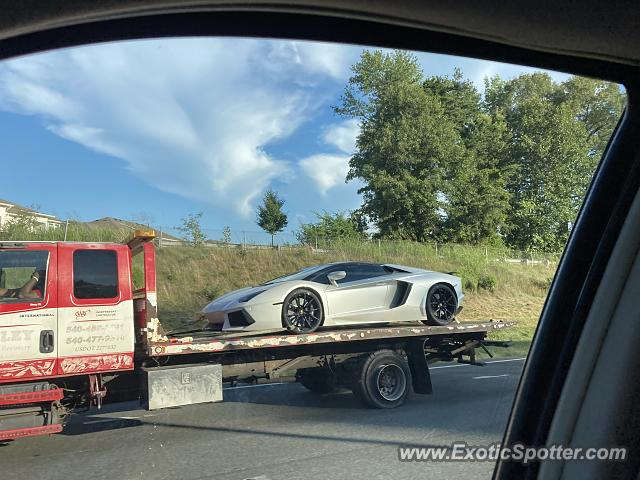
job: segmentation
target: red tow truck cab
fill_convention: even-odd
[[[136,231],[127,244],[58,242],[0,242],[0,406],[6,406],[0,413],[0,440],[62,430],[62,418],[66,413],[60,403],[66,385],[86,384],[90,396],[100,401],[104,393],[101,374],[133,370],[137,328],[137,337],[147,326],[147,313],[157,311],[155,284],[155,257],[152,243],[147,241],[154,237],[154,231]],[[144,252],[143,272],[146,284],[138,290],[133,291],[132,256]],[[37,405],[27,413],[8,415],[6,405]],[[27,290],[23,288],[32,278],[34,283],[37,277],[37,283]]]

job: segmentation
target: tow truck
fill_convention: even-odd
[[[446,326],[428,326],[415,322],[319,329],[313,333],[293,334],[282,331],[229,333],[198,330],[166,334],[159,319],[156,280],[155,231],[138,230],[124,243],[48,242],[0,242],[0,290],[14,289],[15,295],[0,299],[0,441],[61,432],[67,419],[79,407],[99,407],[104,403],[138,398],[145,408],[153,409],[223,400],[223,383],[268,381],[290,377],[315,393],[328,393],[339,388],[349,388],[367,406],[378,408],[400,407],[409,393],[428,394],[432,392],[428,365],[438,361],[455,361],[477,365],[476,349],[489,345],[508,346],[504,343],[486,341],[488,333],[513,326],[514,322],[454,322]],[[20,285],[31,278],[35,279],[28,296],[19,294]],[[139,288],[134,288],[134,265],[139,266],[136,275],[142,274]]]

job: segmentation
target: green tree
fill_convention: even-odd
[[[277,194],[272,190],[270,189],[265,192],[262,205],[258,207],[257,219],[257,223],[263,230],[271,235],[271,244],[274,245],[274,235],[279,232],[283,231],[288,222],[287,215],[282,211],[285,201],[279,198]]]
[[[297,239],[302,243],[308,245],[315,244],[316,241],[360,239],[367,238],[361,229],[358,217],[344,212],[337,212],[333,214],[326,212],[319,213],[314,212],[317,221],[310,223],[302,224],[296,234]]]
[[[509,194],[505,188],[509,170],[502,163],[506,150],[509,136],[505,119],[497,115],[492,117],[483,111],[481,94],[470,80],[464,79],[460,70],[456,69],[452,77],[440,76],[429,77],[422,83],[426,90],[436,96],[444,108],[446,116],[459,134],[459,141],[466,151],[457,160],[453,159],[445,164],[446,174],[442,189],[445,201],[441,208],[443,217],[441,240],[476,244],[489,242],[498,243],[502,241],[499,233],[504,233],[509,203]]]
[[[561,98],[561,87],[546,74],[537,73],[520,76],[508,81],[495,77],[487,82],[486,95],[486,108],[491,114],[505,118],[511,137],[502,167],[511,171],[506,187],[510,195],[510,206],[506,238],[509,245],[524,250],[532,249],[557,252],[563,248],[569,233],[569,226],[575,219],[595,166],[586,126],[576,115],[576,108]]]
[[[590,149],[590,155],[598,161],[601,157],[615,127],[621,116],[626,103],[626,95],[619,85],[610,82],[582,77],[573,76],[560,85],[556,98],[556,103],[567,104],[577,119],[585,125]]]
[[[363,196],[362,214],[366,215],[377,227],[381,236],[404,238],[421,241],[438,236],[441,222],[440,209],[446,161],[458,161],[465,153],[457,140],[457,132],[446,118],[444,109],[436,97],[422,87],[423,75],[416,58],[409,53],[398,51],[388,54],[377,51],[365,51],[357,64],[352,67],[353,72],[341,100],[335,111],[340,115],[359,118],[362,128],[357,143],[358,150],[351,159],[347,180],[360,179],[365,185],[358,190]]]
[[[221,239],[223,243],[227,244],[231,243],[231,230],[229,226],[225,226],[222,231],[222,239]]]
[[[206,237],[202,231],[201,226],[201,219],[204,213],[200,212],[195,214],[190,214],[181,220],[182,224],[176,228],[184,234],[188,243],[192,246],[199,247],[203,245],[206,239]]]

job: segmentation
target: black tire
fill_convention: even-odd
[[[431,287],[427,294],[425,301],[425,307],[427,315],[427,320],[422,322],[428,325],[439,326],[444,326],[449,324],[455,319],[455,315],[458,308],[458,302],[455,290],[449,285],[442,282]]]
[[[301,369],[296,372],[296,380],[311,392],[319,394],[328,394],[338,391],[337,380],[334,374],[333,374],[325,368],[319,367],[309,368]]]
[[[373,408],[386,409],[395,408],[403,404],[412,388],[412,380],[410,368],[405,358],[392,350],[380,350],[364,356],[354,373],[354,382],[351,387],[354,395],[363,403]]]
[[[322,303],[318,295],[311,290],[304,288],[300,288],[294,290],[288,294],[283,303],[282,310],[282,323],[284,328],[294,333],[309,333],[314,331],[324,323],[324,311]]]

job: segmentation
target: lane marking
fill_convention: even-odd
[[[487,361],[483,363],[487,364],[501,363],[510,362],[521,361],[526,360],[526,356],[521,358],[506,359]],[[429,367],[429,370],[446,368],[463,367],[474,366],[469,364],[453,364],[449,365],[445,365]]]
[[[472,379],[487,379],[503,377],[508,377],[511,375],[507,374],[503,374],[499,375],[492,375],[482,376],[472,377]]]
[[[292,384],[295,382],[275,382],[273,383],[269,383],[250,385],[243,385],[232,387],[224,387],[223,390],[227,390],[242,389],[246,388],[263,387],[268,386],[283,385]]]
[[[445,365],[429,367],[429,370],[438,369],[448,368],[463,367],[470,366],[467,364],[453,364],[451,365]]]
[[[517,361],[521,361],[526,360],[527,357],[520,357],[522,358],[504,359],[498,360],[494,360],[486,362],[484,362],[490,364],[493,363],[500,363]]]

